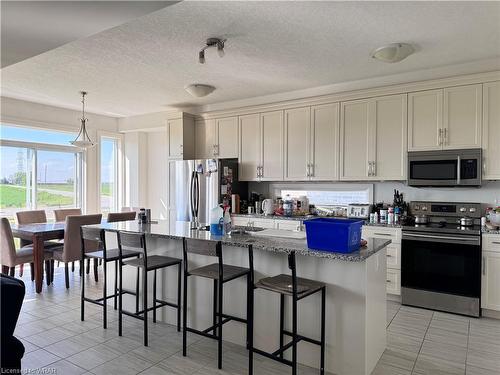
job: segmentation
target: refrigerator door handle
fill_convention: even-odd
[[[194,221],[196,216],[195,213],[194,205],[195,203],[194,191],[195,187],[194,188],[195,180],[195,172],[192,172],[190,182],[190,206],[192,218]]]
[[[194,172],[195,174],[195,196],[196,198],[195,203],[195,207],[196,221],[198,221],[199,208],[200,196],[200,189],[198,173]]]

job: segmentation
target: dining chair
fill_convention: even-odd
[[[114,222],[125,221],[135,220],[136,216],[136,212],[134,211],[126,211],[124,212],[120,212],[108,213],[107,220],[108,223]]]
[[[27,210],[25,211],[20,211],[16,212],[17,223],[21,225],[25,224],[46,223],[47,219],[45,210]],[[61,243],[52,241],[44,241],[44,248],[48,250],[58,247],[61,247]],[[54,259],[46,262],[46,267],[50,267],[50,275],[53,275]],[[20,239],[20,243],[21,247],[23,247],[32,244],[32,241]],[[31,279],[33,282],[34,278],[34,264],[30,263]],[[19,265],[19,276],[22,277],[24,265]],[[49,285],[53,278],[53,277],[47,279],[47,285]]]
[[[71,215],[73,216],[78,215],[82,215],[82,210],[79,208],[70,208],[66,209],[58,209],[54,210],[55,221],[58,222],[64,222],[66,219],[66,217]],[[88,260],[87,263],[87,275],[90,271],[90,260]],[[75,263],[71,261],[71,271],[74,272],[75,267]],[[82,276],[83,272],[83,265],[81,265],[80,268],[80,273]],[[59,242],[63,242],[63,239],[62,241]]]
[[[102,214],[92,214],[90,215],[85,215],[67,216],[65,222],[64,242],[62,250],[56,250],[52,253],[54,259],[65,263],[65,280],[66,288],[69,288],[69,274],[68,263],[80,260],[81,256],[81,240],[80,229],[82,225],[100,224],[102,218]],[[99,245],[96,242],[95,247],[89,245],[86,251],[96,251]]]
[[[33,263],[33,246],[32,244],[24,246],[17,250],[14,241],[14,239],[10,223],[8,219],[2,216],[0,223],[0,262],[2,266],[2,273],[14,276],[16,266],[27,263]],[[44,260],[46,261],[52,259],[53,252],[46,249],[44,252]],[[50,266],[46,267],[46,278],[51,281]]]

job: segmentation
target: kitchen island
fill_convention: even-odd
[[[95,225],[109,232],[106,236],[108,247],[116,245],[116,236],[111,232],[126,231],[146,234],[148,250],[153,253],[163,253],[182,258],[182,238],[191,238],[222,242],[224,263],[246,267],[248,263],[248,245],[253,247],[255,279],[289,272],[286,254],[296,252],[298,276],[324,282],[327,288],[326,311],[326,371],[340,375],[370,375],[386,346],[386,247],[391,240],[367,238],[368,244],[358,251],[348,254],[326,252],[309,249],[305,240],[270,237],[265,238],[246,234],[237,234],[213,237],[207,230],[190,230],[190,224],[185,222],[168,223],[164,221],[152,224],[140,224],[130,221]],[[254,346],[267,351],[273,351],[279,346],[279,295],[258,289],[255,294]],[[200,278],[191,278],[188,293],[188,317],[189,325],[199,329],[212,325],[212,283]],[[320,296],[313,295],[299,302],[298,326],[300,334],[320,338]],[[226,284],[224,292],[224,312],[233,315],[246,317],[246,285],[243,279]],[[177,290],[177,271],[168,269],[158,274],[159,298],[176,302]],[[319,347],[302,341],[298,347],[298,361],[315,368],[319,367]],[[224,326],[223,336],[225,340],[245,346],[245,325],[235,322],[230,322]],[[134,289],[135,269],[124,267],[124,288]],[[189,254],[189,268],[215,262],[203,256]],[[172,324],[177,323],[174,309],[164,308],[159,315],[160,320]],[[124,298],[124,308],[133,309],[134,299]],[[291,321],[288,300],[286,306],[287,326]],[[111,281],[114,267],[110,266],[108,272]],[[126,331],[127,321],[125,317],[124,326]]]

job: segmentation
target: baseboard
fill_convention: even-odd
[[[485,309],[481,309],[482,316],[485,317],[496,319],[499,319],[500,321],[500,311]]]

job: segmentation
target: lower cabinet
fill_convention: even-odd
[[[389,239],[393,242],[386,247],[387,266],[386,289],[388,294],[397,295],[401,295],[401,240],[402,232],[401,228],[370,226],[363,226],[362,236],[367,237]]]
[[[481,294],[481,307],[485,309],[500,311],[500,235],[487,234],[483,234],[482,263],[482,276],[481,285],[482,289]]]
[[[232,224],[236,226],[243,226],[258,227],[268,229],[276,229],[294,231],[298,231],[303,230],[304,226],[302,221],[296,220],[279,219],[265,218],[258,218],[251,216],[232,216]]]

